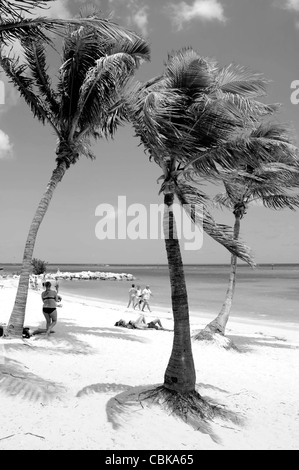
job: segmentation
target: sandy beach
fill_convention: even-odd
[[[220,345],[193,342],[193,352],[197,377],[197,390],[204,397],[228,410],[235,419],[225,421],[218,419],[205,423],[197,431],[161,407],[139,399],[140,393],[163,383],[164,374],[171,352],[173,335],[172,331],[134,330],[115,327],[115,322],[121,318],[128,320],[137,318],[138,313],[120,306],[64,296],[62,308],[58,308],[58,323],[49,339],[41,335],[26,339],[0,339],[0,383],[1,407],[0,449],[51,450],[216,450],[299,450],[299,420],[299,324],[286,328],[283,324],[248,320],[230,321],[227,333],[240,350],[224,350]],[[17,280],[4,279],[0,291],[0,323],[7,322],[13,305]],[[41,311],[40,293],[30,289],[25,324],[33,329],[46,325]],[[148,319],[158,315],[166,329],[173,329],[172,315],[163,310],[153,312]],[[210,317],[204,314],[199,319],[191,315],[191,331],[203,328]]]

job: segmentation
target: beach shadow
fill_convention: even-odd
[[[42,378],[28,371],[26,367],[19,362],[6,357],[4,363],[0,365],[0,393],[10,397],[17,397],[25,400],[37,402],[44,404],[51,402],[65,392],[65,388],[56,383]]]
[[[196,385],[196,389],[200,394],[200,390],[203,389],[207,389],[212,390],[218,392],[225,393],[229,393],[228,391],[215,386],[210,384],[206,384],[200,383]]]
[[[128,422],[130,416],[134,415],[134,413],[141,413],[146,409],[150,409],[154,413],[154,409],[159,409],[159,415],[161,411],[169,416],[173,415],[178,419],[180,419],[195,430],[204,434],[208,434],[214,442],[221,445],[222,442],[213,429],[213,419],[203,418],[200,413],[192,412],[188,413],[188,418],[181,415],[177,410],[171,409],[168,406],[167,400],[152,398],[155,394],[155,390],[157,390],[161,387],[161,383],[157,385],[129,387],[127,389],[113,397],[107,402],[106,409],[107,419],[115,431],[123,425],[121,423]],[[210,397],[201,397],[205,400],[213,407],[217,421],[225,422],[229,421],[239,426],[244,424],[244,418],[239,414],[225,408]],[[215,388],[212,386],[200,384],[200,387]],[[123,413],[127,415],[125,421],[122,418]],[[216,387],[217,391],[227,392]]]
[[[61,320],[55,329],[55,333],[50,335],[51,336],[47,338],[45,334],[40,334],[32,337],[25,341],[30,345],[39,351],[49,352],[52,351],[58,354],[66,354],[89,355],[93,354],[96,350],[90,345],[88,341],[84,341],[84,335],[89,336],[91,335],[100,338],[104,338],[119,339],[127,341],[131,341],[145,343],[149,341],[148,339],[130,334],[128,330],[121,330],[116,327],[112,328],[98,327],[86,327],[80,326],[76,323],[69,321]],[[45,324],[41,324],[41,328]]]
[[[286,340],[282,338],[271,336],[265,336],[261,335],[261,337],[251,337],[239,335],[227,335],[228,338],[232,340],[237,349],[236,350],[237,352],[244,353],[253,351],[256,346],[283,349],[299,349],[299,346],[289,345],[291,344],[285,344]]]
[[[133,387],[129,385],[124,384],[108,383],[96,383],[98,384],[93,384],[85,387],[79,391],[76,395],[76,397],[82,397],[91,395],[97,393],[113,393],[111,394],[118,393],[124,391],[126,391]]]

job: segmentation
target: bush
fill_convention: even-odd
[[[33,274],[38,275],[43,274],[45,273],[47,269],[46,267],[47,263],[46,262],[39,259],[34,258],[31,263],[33,267]]]

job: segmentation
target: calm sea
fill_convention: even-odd
[[[238,266],[236,291],[231,316],[244,317],[286,322],[299,323],[299,264],[280,264],[278,265],[262,265],[254,269],[244,265]],[[228,265],[185,265],[185,271],[190,311],[198,316],[202,312],[207,312],[216,315],[219,311],[225,297],[230,269]],[[47,265],[47,272],[56,272],[58,268],[63,272],[97,271],[133,274],[136,278],[135,282],[143,287],[148,283],[154,295],[151,301],[153,311],[161,307],[171,310],[170,287],[167,266],[147,265],[88,265],[78,264],[66,265]],[[89,299],[102,299],[109,302],[113,302],[127,306],[128,292],[132,282],[124,281],[70,281],[62,280],[60,284],[60,293],[70,294]],[[17,273],[20,269],[20,265],[0,265],[4,269],[1,274]]]

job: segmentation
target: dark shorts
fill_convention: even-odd
[[[56,309],[57,308],[53,308],[43,307],[43,312],[49,314],[49,315],[53,313]]]

